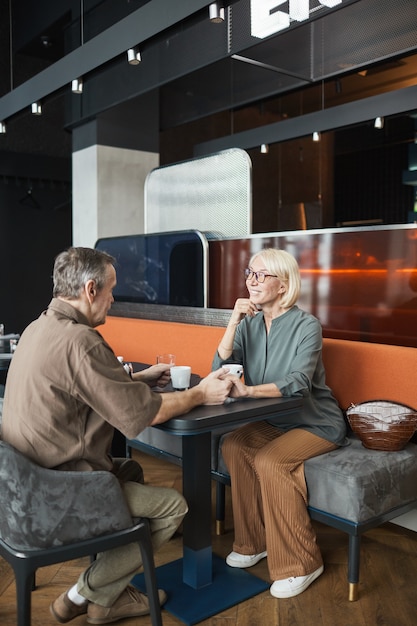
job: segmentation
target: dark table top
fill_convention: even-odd
[[[168,421],[154,427],[176,435],[193,435],[211,431],[226,426],[254,420],[271,419],[275,414],[296,412],[302,407],[302,397],[283,397],[281,398],[237,399],[220,405],[201,405],[180,416],[172,418]],[[134,371],[145,369],[149,365],[134,361],[133,366]],[[191,381],[191,386],[197,385],[201,378],[198,374],[192,374]],[[172,387],[168,384],[161,392],[172,392]]]
[[[212,431],[218,428],[248,421],[270,419],[281,412],[288,413],[296,412],[302,407],[302,397],[286,397],[280,398],[240,399],[220,405],[204,405],[196,407],[188,413],[175,417],[164,423],[154,427],[178,435],[189,435]]]

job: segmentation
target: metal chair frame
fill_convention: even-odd
[[[0,554],[13,568],[16,582],[17,626],[31,626],[31,593],[34,587],[35,573],[38,568],[49,565],[87,556],[91,557],[98,553],[131,543],[138,542],[142,553],[145,583],[150,605],[150,613],[152,626],[162,626],[161,606],[159,602],[151,537],[148,519],[140,518],[129,528],[109,534],[70,544],[39,550],[23,550],[15,549],[0,539]]]

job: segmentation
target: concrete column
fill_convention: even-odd
[[[144,188],[146,177],[150,171],[159,165],[159,154],[137,150],[99,145],[93,145],[73,153],[72,161],[73,171],[73,245],[93,247],[98,239],[104,237],[144,233]]]
[[[93,247],[99,238],[144,233],[144,187],[146,178],[149,172],[159,166],[159,92],[155,90],[131,101],[125,102],[102,113],[96,118],[72,129],[73,231],[73,245]]]

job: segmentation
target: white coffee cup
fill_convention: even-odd
[[[174,366],[170,368],[172,388],[175,390],[180,391],[190,388],[191,370],[191,366]]]
[[[228,369],[228,373],[229,373],[236,376],[241,377],[243,373],[243,366],[240,364],[234,364],[227,363],[223,364],[223,367]]]

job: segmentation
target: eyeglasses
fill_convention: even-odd
[[[244,271],[244,275],[246,280],[251,280],[254,276],[258,283],[264,283],[266,277],[274,277],[279,278],[275,275],[273,275],[262,272],[256,272],[248,268],[247,267]]]

